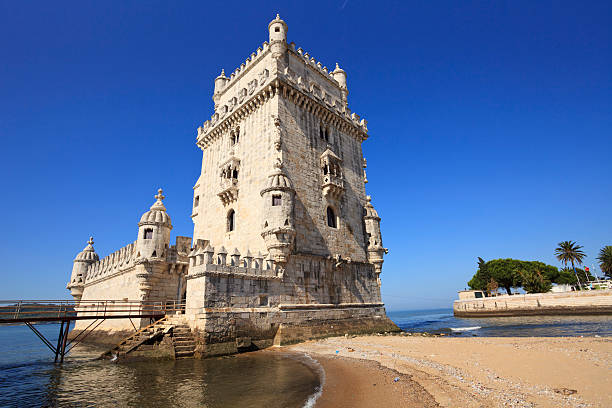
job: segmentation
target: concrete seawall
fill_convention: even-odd
[[[453,305],[454,315],[458,317],[485,317],[508,316],[541,315],[577,315],[612,314],[612,290],[597,290],[593,291],[514,295],[505,295],[494,297],[460,300],[456,300]]]

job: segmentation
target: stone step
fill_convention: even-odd
[[[192,352],[195,351],[195,347],[191,346],[175,346],[175,349],[176,353],[188,352]]]
[[[174,342],[174,343],[178,345],[193,344],[195,345],[195,341],[192,339],[176,339],[175,337]]]
[[[176,355],[177,359],[179,357],[187,357],[195,355],[193,351],[177,351],[175,355]]]

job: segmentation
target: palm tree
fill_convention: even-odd
[[[557,248],[555,250],[556,258],[560,261],[567,267],[567,264],[570,263],[573,269],[579,286],[582,287],[576,271],[575,267],[575,263],[582,264],[582,260],[587,255],[581,250],[582,246],[578,245],[573,241],[564,241],[559,243]]]
[[[601,270],[607,277],[612,277],[612,246],[606,246],[601,249],[597,258],[599,262]]]

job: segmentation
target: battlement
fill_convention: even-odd
[[[270,81],[260,84],[258,93],[250,92],[254,96],[237,103],[238,107],[224,105],[197,129],[197,144],[203,149],[207,148],[223,131],[213,132],[218,129],[228,129],[272,96],[278,93],[281,88],[280,81]],[[335,115],[346,124],[358,131],[361,141],[365,141],[368,137],[367,120],[352,111],[339,100],[322,91],[313,84],[306,84],[302,76],[297,75],[288,69],[283,74],[273,79],[279,79],[296,89],[304,96],[308,97],[320,107]],[[267,70],[262,70],[262,76],[266,76]],[[243,87],[244,94],[246,97],[247,89]],[[298,98],[297,94],[291,96]]]
[[[142,259],[137,258],[136,245],[136,241],[119,249],[98,261],[91,264],[88,268],[85,280],[85,284],[90,284],[130,269]],[[188,261],[187,257],[191,242],[191,238],[188,237],[176,236],[176,244],[168,248],[165,254],[164,261],[172,264],[181,263],[186,264]]]
[[[134,265],[136,256],[135,255],[136,241],[125,246],[92,264],[88,267],[85,284],[89,284],[100,280],[106,277],[113,275],[126,269],[130,268]]]
[[[310,98],[324,109],[336,115],[347,124],[357,130],[362,141],[367,139],[367,121],[351,111],[348,107],[347,98],[346,73],[336,65],[336,69],[332,71],[293,42],[287,44],[283,41],[282,51],[273,50],[281,41],[273,41],[272,45],[266,41],[226,78],[224,70],[215,80],[215,89],[212,97],[215,102],[215,112],[197,130],[197,144],[204,150],[221,133],[235,125],[259,106],[277,94],[282,82],[292,86],[300,93]],[[219,132],[214,131],[221,128]]]
[[[319,61],[318,61],[307,52],[300,47],[299,46],[296,50],[296,46],[293,42],[289,44],[289,51],[303,60],[304,63],[314,71],[320,74],[324,78],[330,82],[331,84],[341,90],[341,85],[334,77],[332,71],[331,71]]]
[[[240,276],[258,278],[276,278],[280,279],[282,276],[279,269],[271,258],[258,252],[254,257],[249,250],[244,256],[235,248],[229,255],[226,249],[222,246],[216,250],[210,246],[209,242],[204,240],[198,240],[198,242],[189,255],[189,272],[188,279],[192,279],[210,273],[236,274]]]
[[[256,51],[252,52],[248,58],[241,65],[235,69],[225,81],[223,89],[217,93],[221,96],[227,93],[240,78],[250,70],[253,65],[267,55],[270,49],[268,41],[264,41],[262,45],[256,49]],[[222,76],[224,76],[224,70],[222,70]]]

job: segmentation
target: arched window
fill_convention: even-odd
[[[337,228],[337,221],[336,216],[334,211],[331,207],[327,207],[327,224],[328,226],[333,228]]]
[[[152,239],[153,237],[153,229],[149,228],[148,228],[144,230],[144,239]]]
[[[227,231],[229,232],[234,231],[235,227],[235,212],[232,208],[228,213],[227,218]]]

